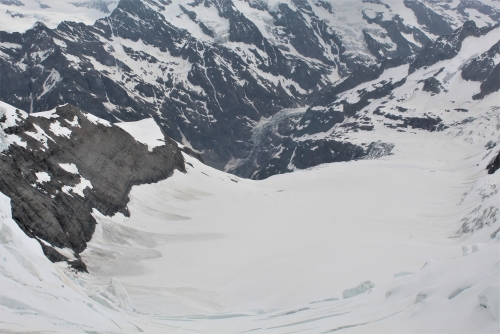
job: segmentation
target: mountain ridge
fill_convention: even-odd
[[[232,168],[234,161],[247,161],[253,150],[252,134],[256,125],[283,109],[311,105],[326,105],[336,94],[378,77],[385,69],[409,62],[422,48],[451,30],[432,25],[437,16],[450,27],[459,27],[468,17],[438,4],[410,1],[404,3],[362,2],[351,8],[342,3],[332,7],[325,2],[285,1],[280,3],[216,1],[201,1],[182,5],[176,2],[144,2],[133,0],[122,0],[108,17],[99,20],[92,26],[80,23],[62,22],[54,31],[40,24],[23,34],[2,32],[0,40],[4,45],[0,62],[1,78],[15,84],[0,84],[0,98],[21,109],[31,111],[47,110],[64,103],[71,103],[112,122],[154,117],[168,136],[195,149],[209,165],[238,174],[248,176],[260,171],[251,163],[241,168]],[[356,13],[359,20],[352,26],[340,24],[344,13]],[[472,2],[461,1],[460,11],[480,6]],[[495,18],[495,8],[484,5],[481,10]],[[431,21],[419,20],[425,13],[434,17]],[[269,173],[271,169],[260,175],[287,172],[282,168]],[[326,154],[320,162],[337,161]],[[473,17],[483,24],[487,21]],[[495,80],[494,73],[489,80]]]

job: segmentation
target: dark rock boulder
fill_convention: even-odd
[[[489,174],[494,174],[499,168],[500,170],[500,153],[499,151],[497,155],[487,166],[488,175]]]
[[[424,84],[422,90],[428,92],[435,93],[433,94],[438,94],[441,92],[442,86],[441,82],[433,76],[434,77],[430,77],[424,80],[423,81]]]

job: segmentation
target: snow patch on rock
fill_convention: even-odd
[[[165,138],[161,130],[153,118],[148,118],[139,121],[131,122],[116,123],[115,125],[121,128],[126,131],[139,142],[144,144],[148,146],[148,151],[153,151],[154,146],[155,147],[164,145]]]

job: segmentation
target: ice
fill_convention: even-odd
[[[76,116],[75,115],[72,121],[65,119],[65,123],[66,121],[70,126],[75,127],[80,127],[78,120],[78,117]]]
[[[466,246],[462,246],[463,255],[465,256],[466,255],[469,253],[469,248]]]
[[[57,70],[53,69],[52,68],[51,72],[46,79],[43,84],[43,89],[42,93],[37,97],[40,98],[51,91],[62,79],[60,74]]]
[[[0,132],[0,152],[8,149],[11,144],[15,144],[21,146],[25,148],[27,147],[27,143],[23,141],[18,135],[14,134],[5,134],[4,129],[14,126],[21,118],[27,117],[26,113],[18,110],[15,108],[7,104],[0,101],[0,118],[5,117],[5,120],[1,123]]]
[[[23,330],[67,332],[143,331],[160,332],[173,326],[207,333],[277,330],[298,331],[316,328],[322,332],[351,328],[368,332],[494,332],[499,325],[487,308],[479,305],[478,296],[499,280],[499,242],[489,236],[498,229],[498,221],[490,220],[472,233],[459,233],[464,215],[473,221],[483,214],[476,206],[499,206],[497,187],[499,174],[488,175],[484,168],[496,152],[487,144],[492,138],[475,129],[496,126],[495,117],[482,124],[467,123],[462,130],[475,140],[471,143],[456,135],[456,131],[408,133],[371,132],[352,139],[368,141],[390,135],[395,147],[392,155],[377,159],[324,165],[259,181],[241,179],[213,169],[185,154],[187,173],[174,172],[173,176],[159,183],[134,186],[129,196],[129,218],[120,213],[108,218],[94,209],[94,216],[98,223],[94,234],[82,256],[91,274],[74,274],[64,263],[52,264],[44,256],[38,243],[24,234],[12,220],[3,225],[0,246],[0,294],[5,305],[0,314],[12,324],[2,324],[8,331]],[[354,288],[354,293],[363,292],[354,298],[340,299],[343,289],[368,278],[377,284],[366,283]],[[33,242],[32,258],[27,257],[16,238]],[[77,165],[61,163],[61,168],[78,175]],[[69,194],[83,196],[83,177],[79,189],[66,189]],[[74,260],[71,250],[55,248],[59,252]],[[7,200],[0,203],[0,210],[10,213]],[[485,293],[483,302],[492,307],[490,294]],[[462,256],[464,244],[468,249],[468,256]]]
[[[409,116],[439,115],[449,128],[435,133],[415,128],[400,133],[376,122],[374,131],[349,133],[349,140],[355,143],[379,143],[379,151],[388,151],[381,143],[390,143],[392,155],[374,154],[375,159],[323,165],[258,181],[242,179],[213,169],[185,154],[187,173],[176,172],[168,179],[152,184],[135,185],[129,194],[128,217],[120,213],[110,218],[93,209],[97,228],[82,255],[90,274],[75,273],[64,263],[50,263],[45,257],[38,242],[26,236],[12,219],[8,197],[0,196],[1,227],[0,250],[0,318],[10,320],[0,325],[4,331],[107,332],[133,332],[197,331],[206,333],[269,332],[325,332],[338,330],[386,333],[417,332],[498,332],[498,291],[500,252],[499,233],[500,173],[487,175],[485,167],[497,152],[493,144],[499,137],[498,95],[493,94],[480,101],[471,100],[480,84],[462,81],[458,69],[473,55],[488,49],[498,38],[498,29],[486,36],[482,44],[473,37],[466,38],[461,52],[438,77],[449,90],[435,96],[421,91],[418,81],[436,73],[444,64],[437,64],[413,73],[402,86],[394,90],[394,99],[385,102],[375,98],[363,111],[370,112],[381,105],[388,110],[401,106]],[[164,139],[153,119],[119,125],[151,150]],[[408,66],[401,66],[387,71],[378,79],[343,94],[341,98],[357,102],[360,88],[371,90],[383,80],[398,81],[407,75]],[[306,109],[293,109],[252,125],[257,139],[281,117],[300,116]],[[66,194],[83,196],[83,190],[93,185],[82,176],[76,187],[61,185]],[[6,124],[13,124],[27,115],[5,105]],[[54,119],[49,112],[49,121],[64,128],[78,126],[78,119],[64,122]],[[66,171],[79,175],[77,165],[60,164]],[[51,181],[49,172],[37,172],[37,181]],[[75,256],[68,248],[55,249],[71,259]],[[467,114],[444,111],[461,107],[469,109]],[[1,137],[5,147],[15,142],[13,137]],[[88,116],[93,123],[111,126],[108,122]],[[33,134],[39,140],[51,141],[38,131]],[[368,278],[372,279],[351,289],[343,290]],[[344,2],[340,17],[350,10]],[[228,168],[239,163],[234,159]]]
[[[376,285],[372,282],[370,281],[366,281],[353,288],[347,289],[342,292],[342,295],[344,299],[350,298],[358,295],[363,293],[371,291],[375,286]]]
[[[65,185],[61,189],[63,192],[71,196],[72,196],[73,193],[77,194],[81,197],[85,197],[83,191],[87,188],[93,189],[93,186],[90,181],[81,176],[76,165],[72,163],[59,163],[59,166],[63,169],[70,173],[80,175],[80,182],[76,185],[73,187]]]
[[[120,282],[117,278],[113,277],[110,282],[107,288],[108,291],[116,298],[115,302],[120,308],[128,310],[132,310],[134,308],[133,307],[127,292]]]
[[[47,0],[40,1],[34,0],[22,0],[23,6],[10,6],[0,3],[0,30],[12,32],[17,31],[22,32],[32,27],[36,22],[41,21],[50,28],[56,28],[58,24],[65,20],[70,21],[81,22],[88,24],[92,24],[98,19],[110,14],[99,10],[97,6],[85,6],[75,7],[71,1]],[[107,4],[108,11],[112,11],[117,5],[119,1],[108,1],[106,0],[101,2]],[[9,10],[20,14],[21,16],[13,17],[7,13]],[[91,3],[94,1],[74,1],[75,2],[86,2]]]

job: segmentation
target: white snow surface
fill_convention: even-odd
[[[138,121],[132,122],[124,122],[114,124],[126,131],[132,136],[139,142],[144,144],[148,146],[149,151],[152,151],[154,147],[160,146],[164,145],[165,138],[161,130],[153,118],[149,118]]]
[[[46,182],[50,182],[51,178],[50,175],[46,172],[37,172],[35,174],[37,178],[37,182],[40,183]]]
[[[88,24],[93,24],[97,19],[105,17],[117,6],[119,0],[106,0],[102,1],[94,0],[78,0],[72,1],[50,0],[20,0],[21,5],[11,5],[0,3],[0,30],[11,32],[17,31],[22,32],[30,28],[38,21],[43,23],[50,28],[56,28],[58,24],[65,20],[67,21],[82,22]],[[93,3],[99,5],[98,3],[107,4],[108,13],[101,11],[92,6]],[[78,7],[73,4],[77,3]]]
[[[0,240],[0,319],[7,319],[0,327],[8,332],[49,331],[62,333],[117,332],[180,333],[194,331],[206,333],[237,333],[247,331],[281,333],[297,332],[316,333],[332,331],[393,333],[410,332],[465,332],[496,333],[499,325],[494,291],[498,291],[500,252],[500,232],[494,239],[489,236],[499,228],[498,218],[471,234],[458,234],[464,217],[481,217],[480,205],[500,206],[499,192],[491,187],[500,183],[500,173],[488,175],[484,169],[500,147],[485,148],[486,142],[498,134],[485,136],[475,128],[482,126],[479,119],[467,125],[468,138],[456,135],[456,128],[441,132],[393,133],[391,138],[398,148],[393,155],[381,159],[328,164],[259,181],[246,180],[213,169],[186,155],[187,173],[175,172],[173,176],[157,183],[134,186],[130,194],[130,218],[119,214],[107,218],[94,209],[97,229],[82,256],[90,274],[76,273],[62,263],[51,264],[44,256],[38,243],[24,234],[11,218],[8,198],[0,196],[2,226]],[[353,287],[360,293],[344,300],[342,292]],[[383,132],[365,132],[366,136],[384,136]],[[489,121],[496,128],[497,117]]]
[[[68,172],[74,174],[79,174],[78,169],[76,165],[72,163],[60,163],[59,166]]]
[[[70,138],[71,136],[72,131],[68,128],[63,126],[56,120],[55,122],[51,123],[50,127],[50,131],[56,135],[57,136],[63,137]]]
[[[87,187],[91,189],[93,188],[93,187],[90,181],[80,176],[80,182],[74,186],[73,187],[69,186],[63,186],[61,189],[63,192],[73,197],[73,193],[78,195],[81,197],[85,197],[84,193],[83,192]]]
[[[54,109],[46,111],[38,112],[30,114],[34,117],[41,117],[49,119],[56,118],[60,117],[56,114],[56,108],[54,108]]]
[[[113,125],[108,121],[103,119],[89,113],[85,113],[84,111],[83,115],[91,122],[96,125],[103,125],[107,127],[111,127]]]

